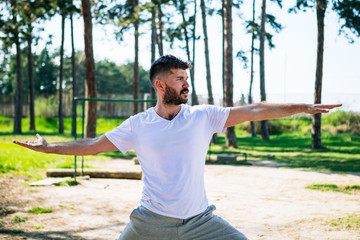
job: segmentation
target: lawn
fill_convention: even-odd
[[[248,159],[255,160],[270,160],[279,162],[288,163],[287,167],[298,168],[303,168],[315,170],[338,171],[353,171],[360,172],[360,136],[356,134],[345,133],[339,134],[334,134],[329,132],[323,131],[322,138],[323,144],[326,148],[320,151],[315,151],[311,149],[311,137],[310,128],[311,120],[307,119],[283,119],[271,121],[271,131],[272,133],[270,141],[262,141],[260,136],[255,137],[251,137],[248,132],[248,124],[243,124],[236,127],[238,149],[229,149],[225,148],[225,135],[218,135],[219,140],[219,144],[211,145],[211,151],[216,153],[231,152],[247,153]],[[57,122],[56,118],[52,118],[48,119],[41,117],[36,118],[37,131],[26,131],[21,135],[12,135],[12,118],[8,117],[0,116],[0,173],[7,174],[26,174],[38,179],[43,177],[47,168],[69,168],[73,167],[74,157],[51,154],[45,154],[31,151],[16,145],[11,142],[13,139],[22,140],[26,140],[35,138],[35,133],[40,133],[49,142],[53,142],[70,141],[74,139],[70,134],[71,128],[71,118],[64,118],[65,134],[57,134]],[[98,118],[97,125],[97,134],[100,135],[118,126],[125,119],[111,118]],[[84,160],[104,160],[122,157],[129,158],[135,156],[134,151],[126,155],[116,152],[100,154],[96,156],[86,156]],[[23,122],[23,130],[27,129],[28,123],[28,119],[24,117]],[[79,119],[77,133],[81,137],[81,122]]]

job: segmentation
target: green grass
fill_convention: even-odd
[[[40,226],[34,226],[31,228],[36,229],[38,230],[39,229],[44,229],[44,226],[42,225],[38,225]]]
[[[354,185],[338,186],[334,184],[311,184],[311,185],[304,187],[307,189],[323,191],[329,191],[340,192],[344,193],[349,194],[353,192],[360,192],[360,186],[358,185]]]
[[[22,141],[36,138],[33,134],[16,135],[0,135],[0,173],[7,173],[32,176],[35,180],[42,179],[45,175],[46,169],[59,167],[60,168],[73,168],[74,157],[65,155],[47,154],[32,151],[12,143],[13,138],[20,141]],[[72,141],[73,137],[66,135],[55,136],[53,135],[39,133],[49,142],[55,142]],[[86,156],[84,160],[105,160],[118,157],[116,154],[120,151],[106,154],[101,154],[94,156]],[[92,168],[91,166],[87,165],[87,167]],[[80,162],[79,158],[77,162]]]
[[[27,217],[15,216],[12,220],[15,222],[19,223],[21,222],[25,222],[29,219]]]
[[[75,186],[79,184],[79,182],[72,180],[67,180],[57,183],[55,183],[55,186],[68,186],[66,187],[71,186]]]
[[[244,152],[248,154],[248,159],[255,160],[269,160],[269,155],[272,155],[271,160],[288,164],[287,167],[292,168],[303,168],[316,170],[339,171],[349,171],[360,172],[360,136],[349,134],[332,134],[324,132],[322,135],[322,141],[326,149],[319,151],[311,149],[311,135],[307,134],[301,134],[301,132],[292,132],[279,135],[274,135],[270,136],[270,141],[263,141],[260,136],[254,137],[246,135],[237,137],[238,149],[228,149],[224,148],[225,142],[225,135],[218,135],[219,144],[210,146],[213,153],[232,152]]]
[[[33,209],[27,211],[28,213],[37,214],[51,213],[52,211],[53,210],[49,208],[45,208],[36,207],[32,208]]]
[[[348,216],[340,218],[333,219],[330,223],[330,226],[335,227],[340,227],[350,229],[348,228],[359,229],[360,227],[360,215],[358,214],[349,214]]]
[[[219,144],[211,146],[211,151],[217,154],[225,152],[244,152],[248,154],[248,159],[255,160],[271,160],[284,163],[290,168],[300,168],[331,171],[360,172],[360,135],[346,133],[338,134],[322,131],[322,141],[326,149],[319,151],[311,150],[311,118],[296,118],[289,119],[270,120],[270,130],[272,134],[269,141],[262,141],[260,135],[252,138],[249,133],[249,123],[240,124],[235,128],[237,135],[238,149],[225,149],[225,134],[218,135]],[[28,118],[23,118],[23,135],[12,135],[13,121],[11,117],[0,116],[0,173],[20,174],[32,176],[35,180],[44,178],[46,169],[51,168],[73,168],[75,158],[72,156],[38,153],[11,143],[12,139],[21,140],[35,139],[35,133],[39,133],[49,142],[56,142],[71,141],[75,139],[70,135],[71,127],[71,118],[67,117],[64,120],[65,134],[57,134],[57,118],[36,117],[36,123],[37,131],[26,131],[29,122]],[[324,123],[333,125],[342,124],[356,125],[359,119],[357,115],[339,112],[333,114],[324,115]],[[116,118],[97,118],[97,134],[100,135],[116,127],[126,119]],[[124,155],[117,151],[97,155],[84,157],[85,161],[92,160],[105,160],[117,158],[125,158],[130,159],[135,156],[134,150]],[[77,118],[77,131],[79,139],[81,134],[81,118]],[[78,168],[81,161],[78,157]],[[341,119],[345,117],[351,120]],[[93,166],[84,165],[89,168]]]

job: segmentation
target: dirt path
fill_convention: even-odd
[[[331,183],[339,185],[349,185],[360,184],[360,176],[274,168],[269,167],[245,166],[206,165],[205,179],[209,202],[217,207],[216,214],[224,218],[241,231],[250,239],[360,239],[360,229],[335,227],[330,226],[330,220],[354,214],[360,214],[360,193],[348,194],[334,192],[320,192],[303,188],[311,183]],[[71,187],[31,187],[18,183],[27,179],[19,177],[9,178],[3,176],[0,180],[0,204],[2,216],[0,216],[0,239],[86,239],[103,240],[116,239],[127,224],[130,212],[139,204],[142,188],[142,182],[136,180],[98,179],[82,180],[80,185]],[[109,168],[138,168],[129,161],[119,160],[104,162],[86,162],[91,165],[99,164]],[[31,214],[26,211],[34,207],[51,208],[54,212],[45,214]],[[17,223],[12,220],[15,216],[28,217],[28,221]],[[13,230],[20,230],[20,233],[13,233]]]

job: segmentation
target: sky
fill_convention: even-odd
[[[300,11],[296,14],[289,14],[288,9],[294,5],[294,1],[284,1],[282,9],[268,0],[267,12],[275,16],[278,22],[282,24],[284,28],[280,33],[274,33],[273,41],[276,47],[271,50],[266,46],[265,57],[265,83],[268,102],[301,102],[312,103],[315,83],[315,76],[317,41],[317,31],[316,14],[314,10]],[[323,74],[323,103],[344,103],[343,110],[349,110],[360,112],[360,39],[356,39],[355,43],[351,44],[343,35],[339,35],[340,24],[337,15],[330,9],[326,12],[325,23],[324,63]],[[246,97],[249,89],[250,75],[249,69],[243,69],[243,64],[235,57],[239,49],[249,53],[251,45],[251,35],[245,33],[244,21],[239,19],[239,14],[246,19],[251,19],[252,9],[251,1],[244,1],[239,10],[233,10],[233,45],[234,63],[233,67],[234,79],[234,101],[238,101],[243,93]],[[122,42],[116,41],[113,32],[113,27],[94,24],[93,29],[94,53],[96,61],[106,59],[122,64],[133,61],[134,55],[133,35],[129,31]],[[215,97],[222,98],[222,25],[220,16],[207,17],[210,50],[210,58],[213,92]],[[195,75],[195,87],[197,94],[207,96],[205,60],[204,56],[203,39],[196,41]],[[140,63],[145,69],[149,69],[151,64],[150,37],[150,25],[140,27]],[[47,41],[49,34],[53,35],[53,47],[60,46],[60,16],[44,24],[45,31],[41,33],[43,41]],[[75,49],[84,50],[83,25],[82,19],[78,17],[75,21]],[[253,92],[255,100],[260,99],[259,82],[259,58],[255,56],[255,70]],[[165,42],[165,52],[187,59],[185,50],[176,47],[171,50]],[[65,53],[70,55],[71,50],[69,20],[66,24],[67,32],[65,38]],[[197,15],[197,34],[202,36],[202,22],[200,8]],[[257,18],[260,14],[260,1],[257,1]],[[250,60],[250,52],[247,56]]]

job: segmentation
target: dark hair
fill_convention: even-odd
[[[162,56],[152,63],[149,73],[150,82],[154,87],[154,82],[155,78],[158,74],[165,73],[169,73],[172,68],[177,69],[184,69],[184,70],[192,67],[191,63],[186,61],[181,60],[181,59],[169,54],[167,55]]]

